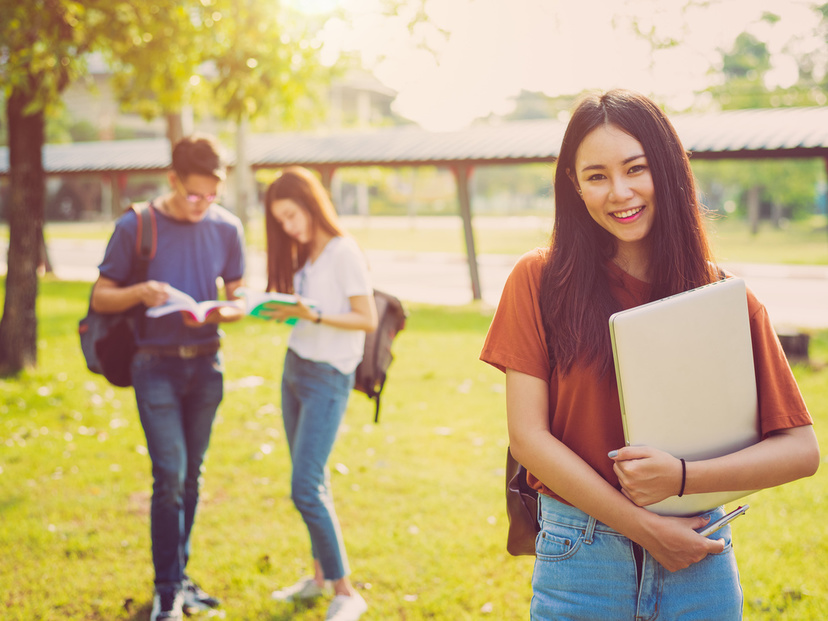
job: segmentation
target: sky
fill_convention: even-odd
[[[300,0],[306,11],[339,9],[341,17],[328,20],[319,36],[323,41],[323,60],[331,61],[343,52],[359,52],[363,63],[382,82],[399,93],[392,107],[397,113],[435,132],[467,127],[475,118],[509,113],[514,105],[514,98],[521,90],[538,91],[551,96],[622,87],[644,92],[676,111],[705,105],[693,95],[716,79],[709,72],[721,59],[720,49],[730,49],[738,34],[747,30],[767,43],[775,69],[767,76],[772,85],[789,86],[796,80],[796,64],[788,53],[791,47],[826,46],[805,36],[817,24],[808,0],[426,0],[425,7],[429,20],[409,30],[412,14],[420,2],[404,2],[397,16],[382,15],[382,0]],[[653,52],[649,43],[633,32],[633,23],[645,30],[652,29],[658,39],[682,41],[678,46]],[[773,26],[760,19],[765,11],[781,17]]]

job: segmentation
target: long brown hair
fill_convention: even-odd
[[[574,169],[577,150],[585,137],[596,128],[608,124],[615,125],[642,144],[652,176],[657,209],[650,234],[650,260],[651,300],[658,299],[712,282],[718,277],[702,220],[702,211],[688,157],[672,124],[654,102],[642,95],[624,90],[613,90],[601,95],[590,95],[579,103],[570,120],[563,139],[555,173],[555,215],[549,256],[543,270],[540,303],[551,365],[565,375],[576,362],[595,365],[602,376],[613,367],[608,325],[609,315],[621,309],[609,290],[607,264],[616,252],[616,239],[591,218],[568,173]]]
[[[321,229],[334,236],[346,235],[339,222],[337,214],[325,188],[316,176],[308,169],[301,167],[289,167],[269,186],[265,198],[265,218],[267,249],[267,267],[268,279],[267,290],[293,294],[293,277],[296,271],[303,266],[308,257],[310,249],[309,244],[301,244],[287,235],[272,213],[271,208],[274,201],[285,199],[292,200],[308,214],[313,230]]]

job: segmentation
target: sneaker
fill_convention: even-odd
[[[220,601],[207,593],[191,579],[185,576],[182,583],[183,603],[183,610],[188,614],[192,614],[220,606]]]
[[[326,617],[326,621],[357,621],[360,617],[367,609],[367,604],[359,593],[354,592],[352,596],[342,595],[335,596],[328,610]]]
[[[174,588],[168,588],[166,589],[156,590],[153,601],[153,606],[150,618],[150,621],[182,621],[183,617],[183,607],[184,599],[182,591]]]
[[[284,602],[291,602],[299,600],[309,600],[317,598],[327,593],[332,589],[332,585],[330,581],[325,581],[322,588],[316,582],[313,577],[306,577],[301,579],[295,584],[289,587],[275,591],[271,595],[272,599]]]

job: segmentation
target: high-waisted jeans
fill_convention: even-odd
[[[334,507],[327,462],[334,445],[354,382],[354,373],[344,374],[329,364],[310,361],[302,358],[289,349],[286,354],[282,383],[282,407],[284,424],[292,461],[291,496],[309,531],[313,558],[320,562],[326,580],[337,580],[349,574],[348,561],[340,528]]]
[[[531,619],[535,621],[565,620],[570,621],[692,621],[731,621],[741,619],[743,595],[732,545],[730,526],[725,527],[709,536],[713,539],[725,539],[725,549],[721,554],[711,555],[685,569],[671,574],[645,550],[621,534],[577,509],[541,494],[540,505],[541,530],[536,541],[537,554],[532,583]],[[721,507],[709,513],[713,521],[725,513]]]

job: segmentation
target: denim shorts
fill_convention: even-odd
[[[536,541],[536,559],[532,582],[531,619],[537,621],[563,620],[596,621],[689,621],[728,621],[741,619],[743,595],[732,545],[730,526],[724,527],[709,537],[726,540],[723,553],[707,556],[701,561],[677,572],[669,572],[646,551],[626,537],[576,508],[541,494],[539,509],[541,528]],[[708,513],[714,520],[724,514],[722,507]]]

